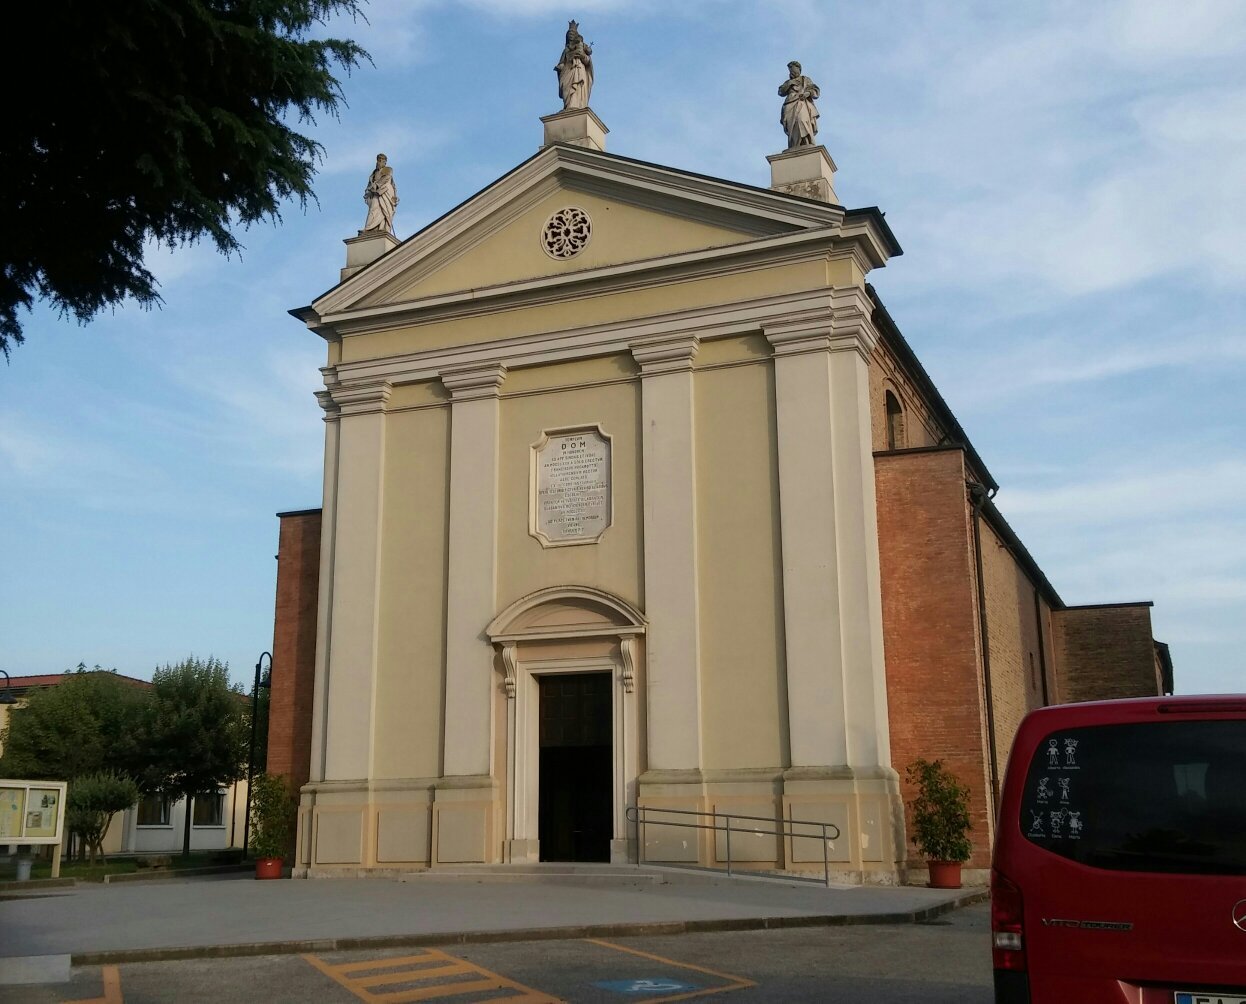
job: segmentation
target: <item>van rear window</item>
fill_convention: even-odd
[[[1021,830],[1029,841],[1053,853],[1085,865],[1120,871],[1246,875],[1246,721],[1203,720],[1109,725],[1059,730],[1043,738],[1030,765],[1022,802]]]

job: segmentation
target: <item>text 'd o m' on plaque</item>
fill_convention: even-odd
[[[532,445],[530,532],[545,546],[561,546],[596,542],[612,523],[612,438],[595,425],[565,429],[546,430],[539,441]]]

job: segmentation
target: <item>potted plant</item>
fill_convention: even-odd
[[[969,789],[958,781],[940,760],[928,761],[923,758],[913,762],[906,770],[908,780],[917,787],[917,797],[910,802],[913,830],[912,841],[928,861],[930,875],[929,886],[935,888],[961,888],[961,865],[971,857],[972,846],[967,834],[972,827],[969,809]]]
[[[256,879],[282,878],[283,857],[289,847],[297,810],[291,790],[285,778],[279,775],[263,773],[253,779],[251,793],[253,834],[250,842],[256,858]]]

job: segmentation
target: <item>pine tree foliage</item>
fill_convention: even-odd
[[[8,98],[0,159],[0,351],[24,341],[19,313],[40,297],[83,323],[129,297],[147,308],[160,302],[156,280],[143,261],[150,240],[173,247],[209,238],[224,255],[241,250],[233,228],[279,218],[283,201],[307,202],[321,147],[298,130],[313,122],[315,113],[334,113],[343,97],[334,71],[355,66],[368,55],[352,41],[315,36],[332,15],[360,16],[360,0],[146,0],[121,4],[84,0],[63,0],[53,5],[18,4],[5,14],[9,47],[0,74]]]

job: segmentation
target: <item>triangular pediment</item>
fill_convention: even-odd
[[[320,314],[411,304],[533,281],[570,280],[621,266],[665,260],[832,226],[843,218],[842,208],[574,147],[550,146],[317,300],[314,306]],[[565,258],[548,252],[543,237],[550,218],[570,210],[577,223],[587,222],[587,241],[580,231],[572,242],[583,247]]]

